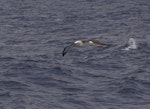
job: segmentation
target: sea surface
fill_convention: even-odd
[[[150,0],[0,0],[0,109],[150,109]],[[100,46],[96,45],[84,47],[73,47],[63,58],[62,53],[64,47],[68,46],[78,39],[90,40],[91,39],[97,39],[112,46]],[[126,50],[130,38],[134,39],[137,45],[137,49],[132,49]]]

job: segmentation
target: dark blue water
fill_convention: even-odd
[[[0,3],[0,109],[150,109],[150,29],[150,4],[149,0],[1,0]],[[63,48],[78,39],[97,39],[110,44],[115,45],[110,47],[98,46],[84,47],[74,48],[65,55],[65,57],[62,57],[62,52]],[[122,50],[127,44],[130,37],[135,39],[138,45],[138,49],[126,51]]]

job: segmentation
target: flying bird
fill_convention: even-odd
[[[64,48],[62,52],[62,56],[63,56],[73,47],[87,45],[85,44],[89,45],[93,44],[100,45],[104,45],[108,46],[110,44],[106,44],[97,40],[78,40],[76,41],[70,45]]]

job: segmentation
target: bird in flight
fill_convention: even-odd
[[[108,46],[110,44],[106,44],[97,40],[93,39],[94,40],[78,40],[73,43],[70,45],[64,48],[62,52],[62,56],[64,56],[72,47],[81,46],[86,45],[84,44],[90,45],[91,44],[100,45],[104,45]]]

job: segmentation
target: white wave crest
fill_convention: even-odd
[[[128,42],[128,46],[125,48],[121,50],[125,50],[136,49],[138,48],[137,45],[136,40],[134,38],[130,38]]]

